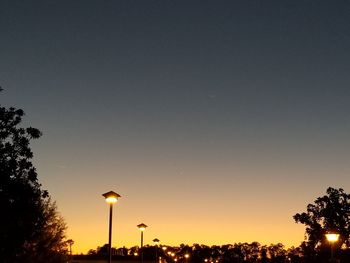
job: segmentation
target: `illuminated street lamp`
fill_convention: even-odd
[[[187,252],[184,256],[186,260],[185,261],[186,263],[190,260],[189,259],[190,256]]]
[[[158,261],[158,245],[160,241],[160,240],[156,238],[154,239],[153,240],[153,241],[155,245],[155,262],[157,263]]]
[[[110,191],[101,195],[105,197],[105,201],[110,205],[109,222],[109,237],[108,250],[109,254],[108,263],[111,263],[112,253],[111,245],[112,239],[112,220],[113,208],[113,204],[116,203],[121,196],[118,194],[112,191]]]
[[[138,225],[137,226],[141,232],[141,263],[143,263],[143,233],[147,227],[148,226],[143,223],[142,223]]]
[[[339,237],[339,234],[335,233],[329,233],[325,234],[325,235],[328,241],[331,245],[331,262],[333,262],[333,247],[334,243],[338,241]]]

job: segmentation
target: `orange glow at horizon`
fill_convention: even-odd
[[[178,246],[182,243],[190,245],[196,243],[206,245],[217,245],[258,242],[262,245],[281,243],[286,247],[299,246],[304,238],[305,226],[294,223],[293,215],[305,210],[307,204],[324,194],[324,188],[319,186],[312,190],[310,185],[295,180],[286,185],[285,177],[295,174],[302,174],[298,168],[289,167],[287,171],[276,166],[264,169],[248,167],[239,168],[201,166],[189,166],[188,172],[192,177],[161,176],[168,171],[160,164],[156,168],[152,166],[147,169],[133,166],[122,168],[116,171],[109,167],[96,167],[96,171],[85,168],[69,171],[73,179],[75,174],[91,174],[83,180],[76,180],[68,185],[64,185],[64,192],[60,191],[60,182],[54,181],[45,188],[50,189],[52,194],[57,201],[57,205],[68,226],[67,238],[75,240],[72,249],[75,254],[86,253],[90,250],[108,243],[109,208],[99,195],[107,190],[115,190],[123,196],[113,208],[112,247],[131,247],[140,245],[140,230],[135,226],[144,221],[148,226],[144,234],[144,245],[153,245],[153,238],[159,238],[161,246],[165,245]],[[124,176],[110,178],[108,176],[97,179],[93,175],[99,173],[109,175],[119,174]],[[76,195],[76,184],[83,190]],[[216,179],[213,174],[222,174],[221,180]],[[271,174],[283,175],[284,176],[271,178]],[[229,176],[238,173],[239,179]],[[331,185],[326,181],[321,181],[322,185]],[[137,177],[140,173],[145,177]],[[259,177],[251,176],[258,173]]]
[[[158,221],[153,222],[144,234],[144,245],[153,245],[153,240],[155,236],[161,237],[161,244],[173,246],[178,246],[182,243],[191,245],[195,243],[206,245],[219,245],[249,242],[250,243],[256,241],[263,245],[268,245],[274,243],[280,243],[284,244],[286,248],[300,245],[304,235],[304,227],[291,221],[281,222],[271,222],[269,223],[263,222],[252,224],[253,222],[246,221],[238,222],[222,221],[213,227],[212,222],[202,220],[200,224],[196,223],[196,219],[190,218],[186,224],[179,222],[175,219],[166,222]],[[68,237],[74,239],[73,253],[78,254],[83,253],[87,253],[90,249],[94,249],[107,243],[108,239],[108,222],[106,218],[101,218],[92,220],[87,228],[74,221],[69,224]],[[113,226],[112,247],[128,247],[139,246],[140,240],[139,231],[135,230],[134,223],[127,220],[118,219],[114,219]]]

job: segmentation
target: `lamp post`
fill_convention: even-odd
[[[72,255],[72,246],[74,243],[75,242],[71,239],[69,239],[68,238],[67,243],[69,246],[69,253],[71,257]]]
[[[334,258],[332,257],[334,256],[333,247],[334,243],[338,241],[339,237],[339,234],[335,233],[328,233],[325,235],[328,241],[331,245],[331,257],[330,261],[333,262]]]
[[[158,261],[158,245],[160,241],[160,240],[156,238],[154,239],[153,240],[153,241],[155,245],[155,263],[159,262]]]
[[[190,255],[189,255],[187,252],[184,256],[186,260],[184,261],[187,263],[188,263]]]
[[[112,191],[110,191],[101,195],[105,197],[105,201],[109,204],[110,208],[109,219],[109,236],[108,251],[109,255],[108,259],[108,263],[111,263],[112,255],[111,243],[112,241],[112,220],[113,208],[113,204],[116,203],[121,196],[118,194]]]
[[[72,260],[72,246],[74,243],[75,242],[71,239],[69,239],[66,241],[69,246],[69,262],[73,261]]]
[[[142,223],[138,225],[137,226],[141,232],[141,249],[140,247],[141,251],[141,263],[143,263],[143,233],[147,227],[148,226],[143,223]]]

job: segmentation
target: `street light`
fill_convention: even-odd
[[[154,239],[153,240],[153,241],[155,245],[155,262],[157,263],[158,261],[158,245],[160,241],[160,240],[156,238]]]
[[[334,243],[338,241],[339,237],[339,234],[335,233],[329,233],[325,234],[325,235],[328,241],[331,245],[331,262],[333,262],[333,247]]]
[[[69,245],[69,256],[70,254],[69,258],[70,258],[69,262],[73,261],[72,260],[72,246],[74,243],[75,242],[71,239],[69,239],[65,242]]]
[[[186,260],[184,261],[187,263],[190,256],[187,252],[184,256]]]
[[[143,263],[143,233],[147,227],[148,226],[143,223],[142,223],[138,225],[137,226],[141,232],[141,263]]]
[[[74,243],[75,242],[71,239],[70,239],[66,241],[69,246],[69,253],[71,257],[72,255],[72,246]]]
[[[111,243],[112,241],[112,220],[113,208],[113,204],[116,203],[121,196],[118,194],[112,191],[110,191],[101,195],[105,197],[105,201],[109,204],[110,208],[109,219],[109,237],[108,250],[109,254],[108,263],[111,263],[112,255]]]

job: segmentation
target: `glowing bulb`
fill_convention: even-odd
[[[329,233],[330,234],[326,234],[326,237],[329,242],[337,242],[339,238],[339,234]]]
[[[107,203],[112,204],[116,203],[117,202],[117,198],[115,197],[108,197],[105,199]]]
[[[136,226],[140,229],[139,230],[143,232],[144,230],[145,232],[145,230],[147,226],[148,225],[146,225],[143,223],[140,224]]]
[[[118,198],[122,197],[118,194],[112,191],[108,192],[102,195],[105,197],[105,201],[110,204],[113,204],[117,202]]]

